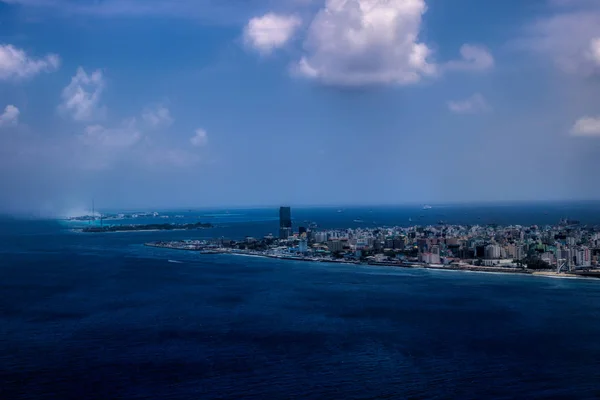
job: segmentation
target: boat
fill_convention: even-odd
[[[352,221],[356,223],[360,223],[365,222],[361,219],[356,219]]]
[[[428,210],[433,208],[432,206],[428,205],[424,205],[423,208],[423,210]]]

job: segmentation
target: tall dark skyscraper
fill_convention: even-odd
[[[280,216],[280,221],[279,238],[284,240],[289,238],[292,234],[291,210],[290,207],[281,207],[279,212]]]
[[[280,221],[280,228],[290,228],[292,227],[291,214],[291,208],[289,207],[280,207],[279,215]]]

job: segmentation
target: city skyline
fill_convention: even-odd
[[[457,224],[440,223],[409,226],[382,226],[333,229],[321,229],[315,224],[310,224],[310,228],[298,227],[297,231],[291,228],[290,207],[280,207],[280,232],[278,237],[269,234],[259,237],[247,235],[243,238],[215,237],[211,240],[190,238],[185,240],[148,242],[146,246],[199,252],[203,254],[240,254],[300,261],[378,265],[412,268],[422,268],[527,274],[534,273],[555,276],[579,272],[588,277],[598,277],[600,234],[596,228],[572,219],[561,219],[557,225],[539,225]],[[146,229],[147,225],[129,225],[129,229]]]
[[[490,4],[476,0],[401,0],[287,1],[255,0],[245,3],[150,0],[106,1],[86,5],[65,0],[50,1],[0,0],[0,191],[0,213],[32,213],[49,216],[89,207],[92,197],[102,209],[232,208],[288,204],[295,206],[337,206],[600,200],[600,186],[594,184],[600,160],[600,5],[590,0],[509,0]]]

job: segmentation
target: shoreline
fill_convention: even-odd
[[[485,273],[488,274],[526,276],[565,279],[573,279],[596,280],[600,278],[600,273],[596,276],[587,276],[578,274],[564,273],[559,273],[552,271],[541,271],[513,269],[507,268],[472,266],[447,266],[426,264],[408,263],[361,262],[355,261],[341,261],[322,259],[316,259],[297,257],[291,257],[263,254],[248,253],[241,251],[232,251],[225,249],[216,249],[212,250],[176,247],[165,245],[161,245],[154,243],[144,243],[144,246],[163,249],[196,252],[202,254],[218,254],[242,256],[249,257],[268,258],[281,260],[305,262],[334,264],[355,265],[365,267],[380,267],[410,269],[420,269],[455,272]]]
[[[98,234],[121,233],[129,233],[152,232],[164,232],[183,231],[187,231],[190,229],[172,229],[168,230],[160,229],[136,230],[117,230],[113,231],[91,232],[87,232],[83,230],[86,228],[74,228],[70,230],[73,232],[85,234],[93,233]]]
[[[89,228],[72,228],[71,231],[73,232],[85,234],[95,234],[118,233],[129,233],[152,232],[164,232],[187,231],[191,231],[207,229],[213,229],[211,228],[185,228],[163,229],[156,229],[158,228],[150,229],[123,229],[109,230],[85,231]],[[154,247],[160,247],[159,245]]]

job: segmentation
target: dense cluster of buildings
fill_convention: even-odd
[[[526,267],[541,269],[571,270],[598,267],[600,255],[600,232],[594,228],[582,226],[578,221],[563,220],[553,226],[513,226],[503,227],[492,225],[482,226],[441,224],[434,226],[386,227],[318,231],[300,227],[297,232],[293,231],[290,207],[281,207],[280,212],[280,225],[279,240],[269,237],[259,240],[249,238],[250,242],[263,243],[266,239],[268,249],[272,251],[285,252],[315,257],[342,258],[367,261],[403,261],[418,262],[435,265],[446,265],[454,263],[465,263],[481,266]]]
[[[539,270],[589,275],[600,277],[600,248],[600,227],[583,226],[578,221],[564,220],[553,226],[542,226],[452,225],[441,223],[433,226],[389,227],[317,230],[314,224],[293,228],[290,207],[280,207],[279,236],[268,235],[262,238],[247,237],[242,240],[216,239],[211,241],[195,240],[147,243],[151,246],[200,251],[206,253],[236,253],[297,260],[356,263],[410,267],[446,268],[484,271],[529,273]]]

